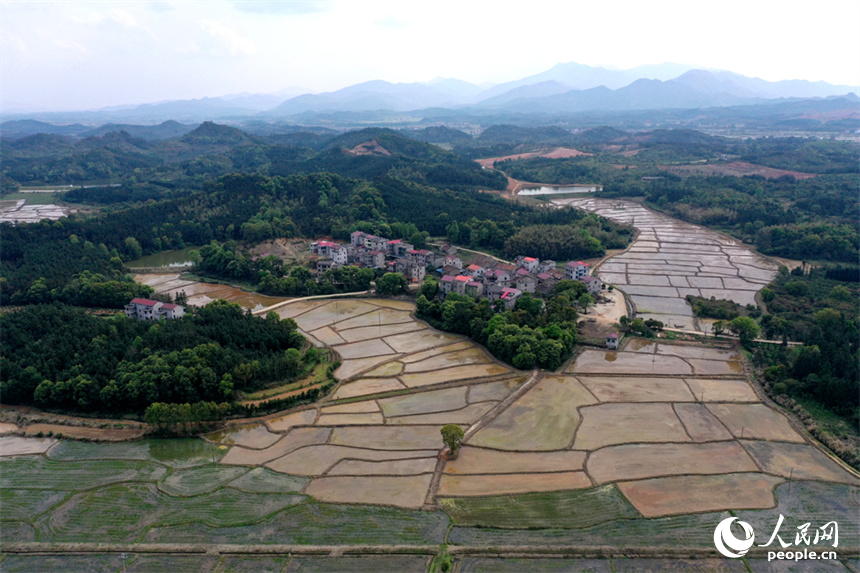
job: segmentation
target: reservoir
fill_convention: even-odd
[[[586,193],[593,193],[601,189],[603,186],[593,185],[584,185],[575,184],[571,185],[542,185],[538,187],[530,187],[524,188],[518,192],[518,195],[524,196],[545,195],[575,194]]]

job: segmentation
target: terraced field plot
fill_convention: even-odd
[[[740,362],[735,350],[637,341],[618,352],[587,350],[562,373],[527,375],[502,366],[468,340],[423,328],[361,340],[385,343],[394,354],[344,359],[353,371],[324,402],[259,422],[222,430],[202,440],[148,440],[128,443],[104,444],[0,437],[0,491],[2,544],[14,541],[278,544],[440,544],[445,541],[457,545],[571,545],[712,548],[713,527],[732,510],[765,532],[779,513],[794,512],[794,519],[840,520],[840,546],[856,547],[860,538],[860,481],[794,430],[783,415],[761,403],[750,385],[732,368],[715,366]],[[376,318],[381,327],[408,324],[409,310],[397,301],[311,301],[283,306],[281,310],[318,326],[312,333],[344,340],[333,347],[355,344],[342,335]],[[457,460],[440,461],[440,426],[454,422],[468,431]],[[189,565],[186,555],[135,557],[136,567]],[[359,562],[296,556],[288,567],[298,570]],[[39,564],[50,555],[0,561],[4,571]],[[207,555],[212,567],[246,567],[243,559]],[[460,378],[460,368],[494,367],[500,374]],[[425,557],[402,561],[403,567],[423,570]],[[404,376],[429,376],[411,388]],[[414,511],[430,502],[442,511]],[[478,566],[480,562],[461,560],[461,569]],[[258,558],[248,557],[247,567],[262,566]],[[655,372],[652,364],[670,364]]]
[[[625,252],[607,259],[595,273],[605,282],[613,284],[625,292],[635,307],[637,316],[659,320],[668,326],[701,331],[685,298],[689,295],[732,300],[741,305],[755,304],[755,293],[766,285],[776,275],[777,265],[754,252],[738,241],[696,225],[687,224],[648,209],[632,201],[588,198],[552,200],[555,204],[572,206],[592,212],[614,221],[631,225],[641,233]]]
[[[336,375],[342,381],[332,394],[333,401],[349,399],[348,403],[324,402],[304,410],[267,420],[264,424],[251,425],[209,434],[208,439],[229,448],[220,463],[235,466],[255,465],[310,480],[303,491],[322,501],[383,504],[414,508],[424,505],[442,446],[440,427],[451,422],[467,428],[477,422],[526,380],[467,339],[433,330],[412,317],[413,306],[398,301],[346,300],[301,301],[280,307],[276,312],[295,321],[311,339],[329,345],[343,358]]]

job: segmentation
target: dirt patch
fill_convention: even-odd
[[[412,424],[451,424],[470,425],[476,422],[492,409],[495,405],[494,401],[472,404],[461,409],[451,411],[387,418],[386,423],[399,425],[403,424],[407,425]]]
[[[380,505],[390,505],[407,508],[418,508],[423,505],[431,480],[431,475],[397,477],[385,476],[363,477],[325,477],[312,480],[305,492],[320,501],[334,503],[358,503]]]
[[[317,413],[316,409],[308,409],[271,419],[266,422],[269,428],[275,432],[285,432],[296,426],[302,426],[312,424],[316,417]]]
[[[234,465],[258,465],[267,463],[305,446],[322,444],[327,441],[331,433],[330,428],[299,428],[292,431],[280,441],[269,447],[261,450],[253,450],[238,446],[233,446],[219,462],[223,464]]]
[[[725,440],[731,440],[732,436],[713,414],[702,404],[675,404],[674,407],[676,413],[683,424],[687,432],[694,441],[701,442]]]
[[[754,439],[786,441],[803,443],[805,441],[790,425],[785,416],[769,408],[763,404],[707,404],[708,408],[728,429],[735,437]]]
[[[322,426],[357,425],[372,425],[384,423],[384,419],[381,413],[355,413],[351,414],[339,414],[321,415],[316,424]]]
[[[422,372],[460,365],[489,363],[493,360],[490,357],[477,347],[443,354],[431,357],[421,361],[408,364],[405,368],[405,373]]]
[[[660,168],[681,176],[700,175],[721,175],[738,177],[751,176],[761,176],[769,179],[773,179],[785,176],[791,176],[798,180],[808,179],[817,176],[814,174],[780,169],[739,161],[728,163],[662,166]]]
[[[586,452],[574,451],[540,452],[504,452],[467,446],[463,446],[457,459],[450,461],[446,464],[444,472],[448,474],[484,474],[540,472],[567,472],[583,470]]]
[[[466,406],[466,386],[457,387],[381,399],[379,403],[386,417],[414,415],[460,409]]]
[[[367,378],[345,384],[339,387],[333,396],[333,399],[341,399],[367,395],[386,392],[404,389],[406,387],[396,379],[392,378]]]
[[[542,451],[563,449],[568,446],[581,419],[577,407],[597,402],[593,397],[574,377],[547,376],[513,403],[488,425],[479,431],[468,442],[473,445],[506,450]]]
[[[578,357],[568,371],[572,373],[584,373],[607,374],[619,373],[626,374],[675,375],[682,374],[688,375],[693,374],[691,366],[679,358],[671,356],[660,356],[637,353],[594,350],[585,350]]]
[[[337,463],[344,459],[352,459],[370,461],[379,461],[416,458],[436,457],[438,450],[397,451],[382,451],[334,445],[313,445],[296,450],[280,458],[266,464],[272,470],[294,475],[307,476],[319,476],[324,474]],[[345,492],[345,496],[355,492]]]
[[[29,438],[14,436],[0,437],[0,457],[33,454],[40,454],[44,453],[58,441],[50,438]]]
[[[238,445],[252,449],[263,449],[272,445],[283,437],[281,434],[276,434],[269,431],[265,424],[259,423],[235,427],[210,433],[205,436],[209,440],[223,444],[230,445]]]
[[[492,376],[509,373],[509,369],[497,364],[494,363],[490,364],[461,366],[429,372],[402,375],[400,378],[403,383],[410,387],[420,387],[449,381]]]
[[[262,242],[247,250],[248,254],[252,256],[261,257],[272,255],[286,261],[309,258],[310,253],[308,241],[299,239],[291,239],[279,238]]]
[[[590,156],[594,155],[573,148],[557,147],[555,148],[532,152],[481,159],[475,159],[479,164],[486,168],[493,168],[495,163],[507,160],[515,160],[526,159],[536,157],[542,157],[554,159],[568,158],[582,156]]]
[[[746,380],[724,379],[716,379],[684,378],[697,400],[704,402],[708,401],[713,402],[759,402],[759,399]]]
[[[558,473],[477,475],[454,475],[446,474],[442,476],[438,492],[439,496],[476,496],[548,491],[568,490],[589,488],[593,485],[584,472],[556,472]]]
[[[392,156],[391,152],[386,149],[375,140],[371,140],[357,145],[351,149],[345,151],[350,155],[363,156],[367,155],[380,156]]]
[[[617,378],[590,376],[580,376],[579,381],[601,402],[693,402],[694,398],[685,382],[678,378]]]
[[[821,480],[840,482],[855,485],[860,485],[860,479],[848,473],[826,455],[813,446],[802,444],[776,443],[759,441],[749,441],[745,440],[740,443],[762,467],[764,471],[787,478]]]
[[[772,490],[782,479],[762,474],[748,473],[711,476],[681,476],[653,479],[635,482],[621,482],[617,484],[620,490],[640,513],[646,517],[652,517],[734,509],[764,509],[774,507],[776,503]]]
[[[597,484],[617,481],[687,474],[713,474],[751,472],[757,472],[758,467],[736,441],[705,444],[645,444],[623,445],[604,448],[592,453],[588,459],[587,470]]]
[[[646,442],[654,443],[665,442],[686,442],[690,441],[680,421],[675,414],[671,404],[655,404],[621,403],[581,407],[582,422],[574,442],[574,449],[593,450],[609,445]]]
[[[332,444],[360,447],[367,447],[371,446],[378,449],[398,450],[432,449],[438,451],[443,446],[440,431],[441,426],[425,425],[427,426],[393,427],[363,427],[335,428],[331,440]]]
[[[358,460],[345,460],[340,462],[329,471],[327,475],[331,476],[340,475],[417,475],[433,473],[437,462],[437,457],[402,460],[393,460],[377,462]]]
[[[61,435],[68,438],[79,439],[105,441],[126,441],[140,438],[144,436],[146,430],[144,428],[120,429],[97,428],[80,426],[71,426],[58,424],[36,423],[28,426],[24,429],[24,434],[28,436],[34,436],[40,433],[44,434],[53,433],[53,435]]]

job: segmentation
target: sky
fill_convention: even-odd
[[[860,3],[855,0],[716,0],[590,0],[544,1],[540,0],[262,1],[109,1],[97,2],[0,0],[0,111],[65,111],[242,93],[282,93],[286,96],[331,91],[364,81],[421,82],[444,76],[478,84],[506,82],[543,71],[562,61],[623,69],[672,61],[704,68],[727,70],[772,81],[787,79],[823,80],[835,84],[860,85]]]

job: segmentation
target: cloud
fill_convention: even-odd
[[[378,26],[394,29],[404,28],[408,26],[408,24],[392,16],[388,16],[384,18],[376,21],[373,23]]]
[[[231,55],[236,55],[251,56],[256,55],[258,51],[254,43],[238,34],[233,30],[222,24],[216,21],[210,20],[201,20],[198,25],[212,37],[221,41]]]
[[[269,14],[294,15],[301,15],[331,11],[331,2],[318,0],[298,1],[288,1],[248,0],[233,2],[233,7],[238,10],[246,13]]]

